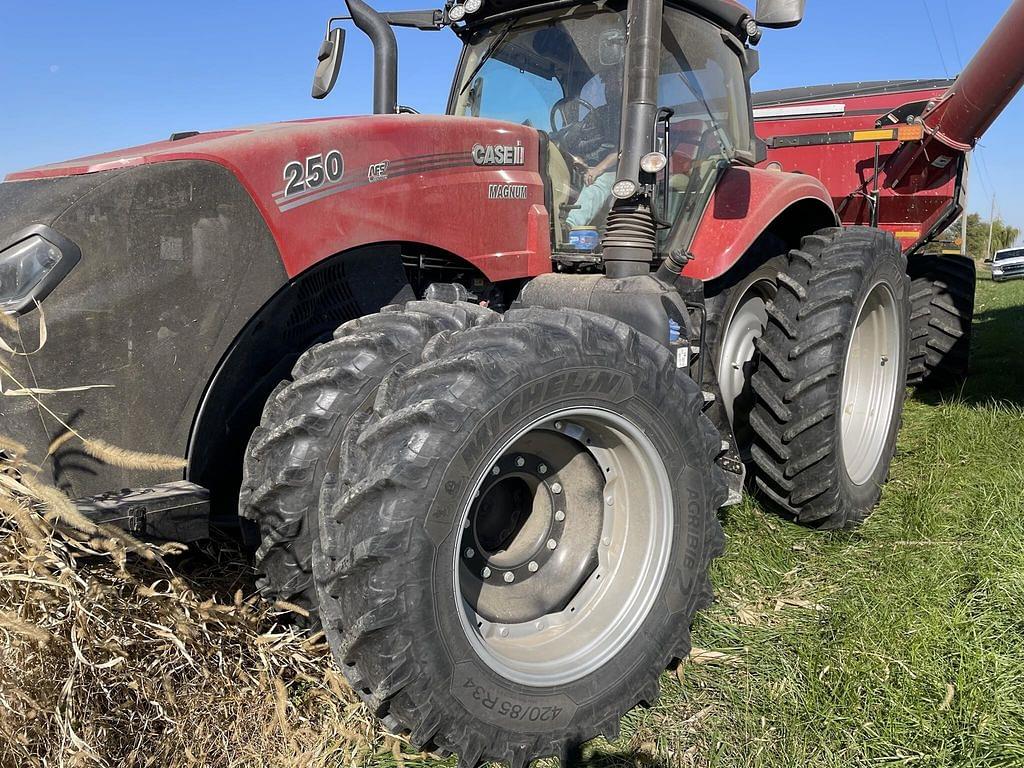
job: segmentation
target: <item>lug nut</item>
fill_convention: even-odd
[[[464,553],[466,558],[469,559],[473,558],[475,554],[475,550],[472,548],[467,548]]]
[[[508,571],[504,573],[503,578],[506,583],[511,583],[515,580],[515,576],[513,572]]]
[[[484,567],[481,572],[481,574],[484,579],[488,578],[491,574],[491,569],[488,567]]]
[[[556,421],[554,425],[555,429],[559,430],[563,429],[563,423],[560,421]]]
[[[546,544],[546,545],[549,550],[553,550],[557,547],[557,543],[555,539],[549,539]]]
[[[496,475],[500,474],[500,470],[499,466],[496,465],[492,468],[491,473],[492,475]]]
[[[541,475],[546,474],[548,470],[548,468],[546,464],[541,463],[538,467],[538,470]]]
[[[508,637],[509,633],[508,629],[503,627],[500,631],[500,635],[503,637]]]
[[[561,510],[556,511],[554,516],[556,521],[561,522],[565,520],[565,513]]]
[[[559,495],[562,491],[562,487],[560,483],[554,482],[551,487],[552,492]]]
[[[607,505],[609,506],[613,506],[614,504],[614,497],[612,496],[607,496],[605,500]]]
[[[536,561],[530,561],[528,564],[528,570],[532,573],[536,573],[539,567]]]
[[[516,458],[515,463],[517,467],[523,467],[525,464],[525,459],[521,456],[520,456]]]

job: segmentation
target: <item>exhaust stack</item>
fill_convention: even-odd
[[[392,29],[383,16],[361,0],[346,0],[354,24],[370,38],[374,49],[374,83],[373,90],[374,114],[394,114],[397,109],[397,63],[398,55],[396,38]]]

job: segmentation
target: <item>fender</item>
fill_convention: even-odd
[[[816,178],[802,174],[778,172],[759,168],[730,167],[723,172],[710,198],[691,244],[690,252],[693,257],[682,272],[685,276],[707,281],[721,276],[737,263],[759,236],[796,205],[808,206],[810,210],[806,227],[798,236],[824,227],[839,224],[825,186]]]

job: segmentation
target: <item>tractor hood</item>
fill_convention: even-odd
[[[141,165],[178,159],[207,159],[221,162],[254,143],[267,140],[288,141],[288,135],[301,134],[305,126],[316,123],[340,124],[353,118],[321,118],[207,132],[189,132],[173,135],[170,139],[44,165],[8,174],[4,181],[20,181],[81,175],[133,167]]]
[[[74,201],[101,192],[108,179],[118,175],[145,176],[168,164],[205,162],[226,169],[247,192],[273,235],[288,275],[294,276],[336,252],[377,242],[416,242],[484,260],[483,270],[489,274],[488,261],[500,270],[523,274],[527,257],[548,268],[546,192],[540,172],[540,136],[533,128],[490,120],[447,116],[379,115],[312,119],[190,135],[11,173],[0,187],[0,232],[23,226],[28,219],[48,224]],[[460,226],[480,213],[494,224],[488,228]],[[544,231],[527,244],[527,215]],[[521,247],[509,254],[509,230],[522,233]],[[28,202],[31,197],[47,198],[38,204]]]

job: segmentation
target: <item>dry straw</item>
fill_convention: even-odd
[[[26,473],[22,447],[0,440],[0,584],[0,766],[312,766],[358,765],[427,760],[402,741],[386,737],[331,664],[322,634],[307,638],[278,623],[281,613],[238,588],[238,565],[224,566],[211,559],[177,559],[178,568],[167,565],[167,554],[181,554],[181,545],[158,546],[140,543],[122,531],[89,522],[61,492]],[[163,457],[150,457],[90,440],[93,456],[164,467]]]
[[[344,766],[426,760],[402,741],[386,736],[331,663],[322,633],[308,639],[278,622],[292,606],[270,607],[256,596],[241,553],[205,557],[177,544],[145,545],[118,528],[92,523],[62,492],[42,481],[42,470],[27,461],[27,446],[0,434],[0,766],[151,766],[162,768],[189,766]],[[31,397],[40,412],[64,428],[47,449],[46,460],[71,441],[79,441],[83,452],[110,466],[155,471],[176,471],[184,465],[179,458],[126,450],[76,432],[42,397],[108,387],[102,384],[58,388],[30,387],[19,381],[10,362],[14,357],[38,353],[46,343],[45,322],[40,311],[39,349],[20,353],[0,335],[0,350],[6,349],[11,359],[0,358],[0,413],[7,397]],[[19,335],[17,324],[0,312],[0,329]]]

